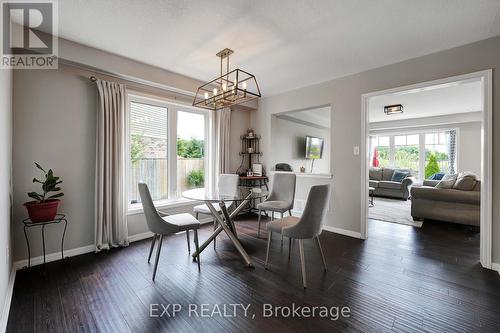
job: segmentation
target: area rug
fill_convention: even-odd
[[[369,207],[369,211],[368,215],[370,219],[380,220],[382,221],[400,224],[407,225],[419,228],[422,227],[423,222],[419,221],[414,221],[411,215],[411,201],[409,200],[407,201],[387,198],[375,197],[374,200],[374,207]]]

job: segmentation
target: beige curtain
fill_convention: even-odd
[[[230,173],[230,139],[231,111],[228,107],[217,111],[217,148],[216,146],[218,170],[219,174]]]
[[[98,90],[97,133],[96,148],[96,173],[95,196],[95,243],[96,251],[113,247],[128,245],[128,234],[126,218],[125,191],[126,180],[125,175],[125,104],[126,98],[124,85],[112,82],[103,81],[98,79],[96,82]]]

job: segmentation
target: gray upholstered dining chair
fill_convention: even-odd
[[[282,220],[284,212],[288,211],[291,217],[291,209],[293,209],[295,192],[296,176],[294,173],[275,173],[272,186],[271,193],[265,201],[257,205],[258,213],[258,232],[257,237],[260,238],[261,218],[261,211],[272,211],[272,220],[274,220],[274,213],[277,212],[281,213]]]
[[[218,180],[218,185],[217,185],[219,193],[226,195],[233,196],[237,196],[238,193],[239,177],[237,174],[220,174]],[[202,204],[194,207],[193,210],[195,214],[196,219],[198,220],[199,214],[212,215],[211,211],[209,209],[206,204]],[[214,207],[220,215],[222,213],[221,209],[219,205],[214,205]],[[214,231],[216,228],[217,224],[214,218]],[[216,243],[215,238],[213,242],[215,250]]]
[[[325,272],[327,268],[319,237],[322,231],[322,222],[326,214],[330,195],[330,184],[312,186],[308,196],[305,208],[300,218],[290,216],[277,220],[266,223],[266,228],[268,232],[268,237],[265,268],[269,264],[269,255],[272,236],[274,231],[290,238],[289,249],[289,258],[290,256],[290,247],[292,239],[297,239],[299,244],[299,250],[302,274],[303,284],[304,288],[307,288],[305,262],[303,242],[304,239],[315,239],[321,255]]]
[[[190,251],[189,231],[194,230],[194,241],[198,255],[196,259],[198,266],[198,270],[200,270],[200,263],[199,250],[198,235],[197,231],[200,226],[200,222],[191,215],[187,213],[168,215],[159,212],[154,205],[148,187],[145,183],[139,183],[139,190],[142,204],[148,227],[150,231],[154,233],[148,259],[149,264],[156,240],[158,240],[156,255],[156,259],[152,279],[154,281],[158,265],[163,239],[164,235],[174,234],[180,232],[185,231],[187,235],[188,251]]]

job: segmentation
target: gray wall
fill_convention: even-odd
[[[311,160],[305,159],[305,138],[307,135],[319,137],[324,139],[324,150],[322,159],[315,160],[314,165],[314,173],[330,173],[330,131],[327,129],[322,129],[302,124],[289,120],[276,117],[272,117],[271,122],[271,134],[273,145],[270,152],[272,157],[271,168],[277,163],[286,163],[290,164],[295,172],[299,172],[302,165],[306,168],[306,172],[310,172],[311,168]]]
[[[52,168],[62,177],[65,196],[62,200],[60,211],[66,213],[69,221],[65,245],[66,250],[92,245],[94,240],[94,227],[95,135],[97,98],[95,86],[88,78],[91,73],[85,70],[61,65],[58,70],[15,70],[14,77],[13,106],[14,110],[13,163],[14,200],[13,205],[15,222],[20,221],[27,216],[23,203],[29,200],[25,193],[37,189],[30,180],[38,174],[32,162],[37,161],[45,166]],[[111,72],[132,76],[157,83],[191,91],[197,87],[199,81],[174,73],[60,39],[60,57]],[[239,135],[249,127],[251,111],[239,110],[232,113],[232,123],[235,127],[231,134],[237,151],[231,151],[231,168],[235,170],[238,165]],[[23,232],[20,223],[15,223],[12,231],[14,244],[13,257],[16,261],[28,258]],[[59,245],[62,229],[57,226],[51,226],[46,229],[46,254],[60,251]],[[146,232],[147,228],[143,213],[128,215],[129,235],[132,236]],[[31,230],[30,235],[33,257],[41,255],[40,230]],[[164,97],[176,99],[174,95],[161,90],[128,83],[135,90],[158,94]],[[192,205],[167,210],[171,213],[184,212],[192,212]]]
[[[10,253],[11,249],[11,174],[12,152],[12,70],[1,69],[0,72],[0,313],[2,313],[12,266]]]
[[[270,136],[271,114],[321,105],[331,104],[332,108],[332,172],[335,179],[330,207],[332,211],[328,216],[327,225],[358,232],[361,230],[361,199],[361,166],[360,155],[353,155],[353,146],[361,146],[361,94],[462,74],[488,69],[500,69],[500,36],[490,39],[387,66],[261,99],[258,112],[252,114],[252,126],[263,135],[264,151],[268,151],[271,145]],[[494,153],[493,170],[498,171],[500,167],[500,155],[499,150],[500,132],[500,77],[496,72],[493,79],[494,84],[493,109],[493,125]],[[493,262],[500,262],[500,205],[493,204]],[[498,172],[494,172],[493,203],[500,202],[500,179]],[[268,162],[269,156],[265,155],[264,159]]]

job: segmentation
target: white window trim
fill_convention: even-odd
[[[422,183],[425,178],[425,134],[444,132],[454,130],[456,131],[456,136],[455,169],[457,173],[460,171],[459,159],[460,133],[460,128],[456,127],[440,127],[436,128],[427,128],[424,130],[404,130],[382,131],[368,134],[374,137],[389,137],[389,166],[393,168],[395,167],[395,150],[396,152],[395,137],[398,136],[419,135],[419,177],[418,181]]]
[[[211,123],[214,119],[213,115],[207,110],[194,107],[189,104],[139,92],[130,90],[127,92],[126,105],[126,122],[125,126],[126,148],[126,182],[125,186],[128,194],[130,162],[130,102],[137,102],[167,108],[168,125],[167,134],[168,145],[167,146],[167,159],[168,195],[169,199],[154,201],[154,205],[159,209],[188,206],[196,204],[195,201],[182,198],[177,198],[177,135],[177,115],[179,111],[197,113],[205,115],[205,141],[206,145],[205,164],[205,176],[210,179],[211,168],[209,166],[209,161],[213,160],[214,144],[212,137],[213,126]],[[130,204],[127,195],[126,199],[127,215],[141,214],[143,211],[142,204],[138,203],[134,204]],[[207,185],[211,186],[210,180]],[[169,158],[174,155],[176,158]]]

